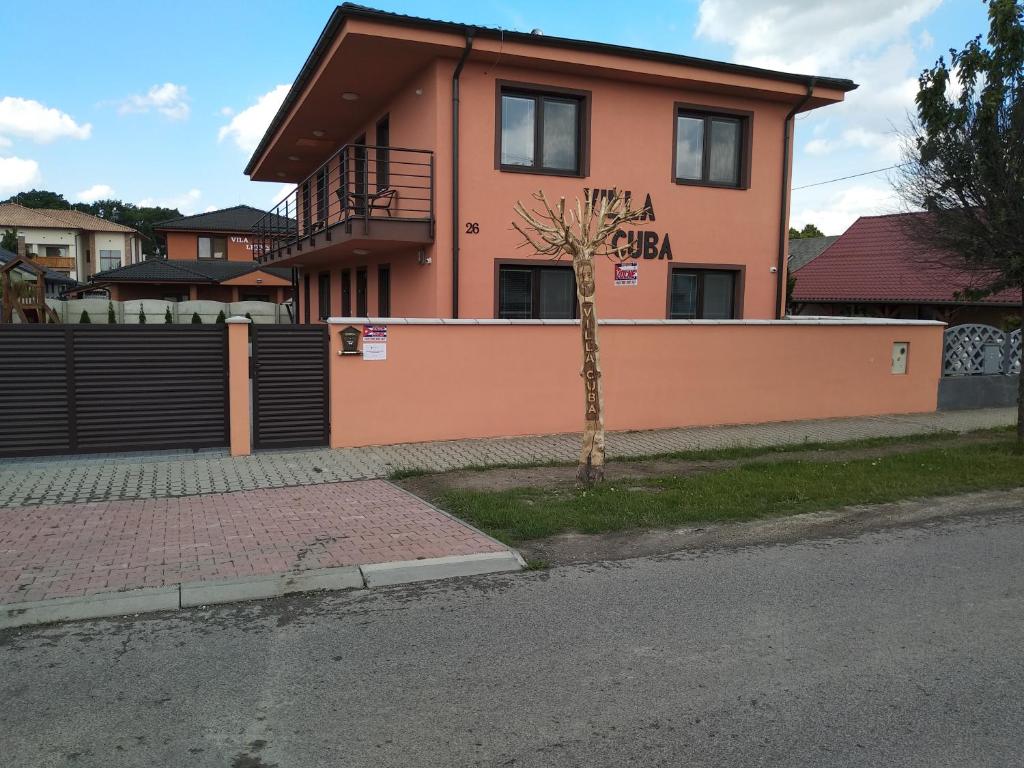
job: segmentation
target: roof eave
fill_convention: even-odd
[[[391,13],[346,3],[336,7],[245,168],[244,174],[251,176],[260,160],[265,154],[271,139],[278,131],[303,91],[347,18],[361,18],[401,26],[449,32],[465,32],[472,29],[476,36],[623,56],[663,62],[685,64],[711,70],[784,81],[810,86],[814,84],[835,89],[845,93],[857,89],[859,85],[848,79],[821,77],[781,72],[743,65],[663,52],[651,51],[610,44],[480,27],[468,24],[427,19]]]

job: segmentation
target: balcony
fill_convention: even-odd
[[[432,243],[434,235],[434,164],[432,151],[356,144],[348,144],[310,175],[252,227],[254,252],[261,263],[278,266],[316,266],[360,250],[377,253]]]

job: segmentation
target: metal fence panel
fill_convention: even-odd
[[[0,456],[12,456],[70,452],[72,448],[71,410],[69,397],[68,356],[67,336],[64,327],[57,325],[17,325],[0,325],[0,382]]]
[[[251,327],[253,344],[252,351],[254,436],[253,443],[255,448],[322,446],[328,443],[328,339],[326,326],[264,325]]]

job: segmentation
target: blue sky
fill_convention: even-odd
[[[109,195],[135,203],[172,205],[190,213],[244,202],[268,208],[280,185],[249,182],[242,172],[253,145],[316,40],[335,3],[326,2],[243,2],[216,0],[157,3],[52,0],[46,3],[6,3],[1,13],[5,32],[0,62],[0,197],[33,187],[56,190],[74,201]],[[939,55],[985,29],[985,6],[980,0],[655,0],[639,4],[479,0],[475,3],[391,0],[382,9],[526,31],[538,26],[548,34],[635,46],[807,73],[849,77],[862,84],[846,104],[817,111],[798,120],[794,187],[891,165],[899,159],[894,128],[905,126],[919,71]],[[793,192],[793,224],[815,221],[830,234],[839,234],[856,216],[897,210],[885,173]]]

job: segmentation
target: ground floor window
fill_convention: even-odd
[[[350,270],[345,269],[340,271],[340,276],[341,289],[340,293],[341,297],[341,317],[352,317],[351,284],[351,275]]]
[[[364,267],[356,270],[356,316],[361,317],[368,317],[367,294],[367,269]]]
[[[498,317],[504,319],[571,319],[577,316],[576,288],[574,274],[571,266],[501,265],[499,269],[498,282]]]
[[[672,270],[670,280],[669,319],[734,319],[736,315],[736,291],[738,283],[736,270],[693,269],[682,267]]]
[[[319,316],[319,320],[326,320],[330,315],[331,310],[330,291],[330,273],[326,272],[321,272],[318,276],[318,294]]]
[[[378,317],[391,317],[390,296],[390,269],[388,265],[382,265],[378,267]]]
[[[99,250],[100,271],[103,271],[120,267],[121,265],[121,250]]]

